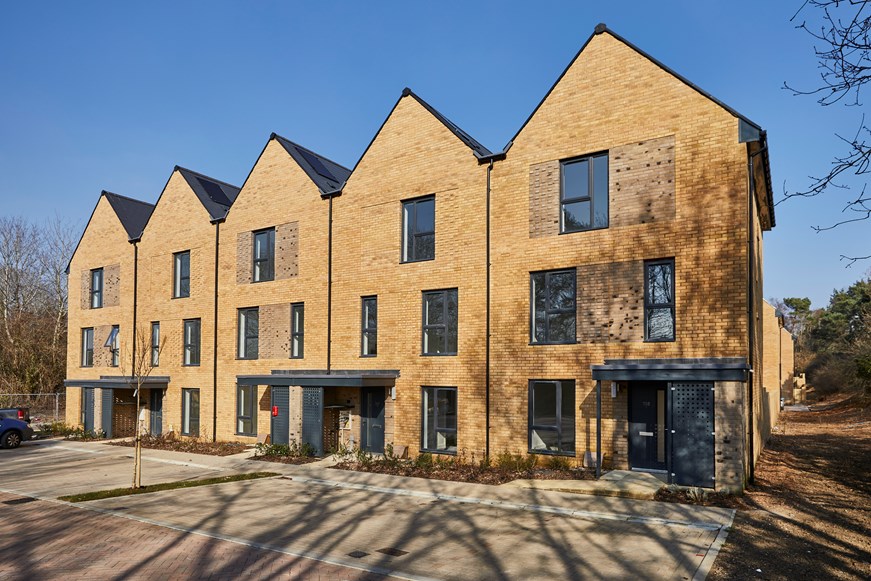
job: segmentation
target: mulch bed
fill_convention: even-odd
[[[712,491],[707,491],[701,500],[698,496],[694,496],[689,490],[680,489],[676,490],[668,487],[662,487],[655,495],[654,500],[664,502],[670,502],[675,503],[738,509],[746,508],[746,505],[742,498],[728,493]]]
[[[244,452],[247,448],[246,444],[235,442],[206,442],[194,439],[178,439],[161,437],[143,436],[141,442],[143,448],[209,455],[218,456],[227,456]],[[127,447],[134,447],[135,443],[131,440],[108,442],[112,445]]]
[[[444,465],[420,466],[407,461],[395,465],[376,461],[368,465],[364,465],[354,462],[341,462],[332,467],[337,469],[451,481],[494,485],[498,485],[520,479],[568,480],[591,480],[595,478],[595,473],[587,469],[561,470],[538,468],[528,471],[514,471],[493,466],[486,468],[471,464],[453,463]]]
[[[302,456],[270,455],[258,455],[251,458],[252,460],[281,463],[293,465],[302,465],[318,461],[321,459],[316,457]]]

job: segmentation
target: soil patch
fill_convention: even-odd
[[[161,436],[144,435],[141,440],[142,448],[218,456],[227,456],[243,452],[248,448],[245,444],[237,442],[209,442],[196,439],[178,439]],[[111,445],[127,447],[134,447],[134,441],[130,440],[110,442]]]
[[[258,455],[249,459],[259,461],[283,463],[293,465],[302,465],[318,461],[321,459],[316,457],[300,456],[272,455]]]
[[[370,464],[365,464],[349,461],[342,461],[330,468],[338,469],[441,480],[482,484],[499,485],[518,479],[569,480],[591,480],[595,478],[595,473],[585,468],[565,469],[534,468],[529,470],[514,470],[495,466],[483,467],[478,465],[455,462],[436,463],[429,466],[422,466],[410,461],[392,462],[381,462],[375,461]]]

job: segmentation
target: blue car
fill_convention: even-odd
[[[17,448],[23,441],[32,439],[33,431],[26,422],[10,418],[0,418],[0,448]]]

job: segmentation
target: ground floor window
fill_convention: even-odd
[[[457,387],[422,387],[422,412],[421,449],[425,451],[444,453],[456,453],[457,449]]]
[[[529,451],[533,453],[545,453],[575,455],[575,382],[571,380],[529,380]]]
[[[188,436],[199,436],[200,420],[200,389],[186,388],[182,390],[182,434]]]
[[[238,385],[237,390],[237,434],[252,436],[256,435],[256,404],[257,390],[256,386],[246,385]]]

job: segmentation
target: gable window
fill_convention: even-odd
[[[150,346],[151,352],[151,364],[154,368],[159,365],[160,347],[160,322],[151,322],[151,342]]]
[[[259,354],[259,308],[238,309],[238,359],[257,359]]]
[[[184,388],[182,391],[182,426],[181,431],[182,435],[191,436],[199,436],[200,420],[200,389]]]
[[[531,343],[536,344],[576,343],[576,269],[563,270],[531,273]]]
[[[422,351],[423,355],[456,355],[458,348],[458,289],[423,292]]]
[[[93,366],[94,336],[94,328],[82,328],[82,348],[81,367],[89,367]]]
[[[304,358],[304,303],[291,304],[291,358]]]
[[[561,163],[561,232],[565,233],[603,228],[608,228],[609,219],[608,166],[608,153],[603,153],[565,161]]]
[[[645,326],[645,340],[650,342],[669,341],[675,341],[675,309],[674,286],[675,279],[674,266],[674,259],[665,259],[645,262],[644,314]]]
[[[529,385],[529,409],[528,426],[529,452],[574,455],[575,451],[575,380],[530,380]]]
[[[434,259],[435,247],[435,199],[433,195],[427,197],[403,202],[402,207],[402,262],[414,262]]]
[[[273,281],[274,277],[274,266],[275,258],[274,254],[275,234],[275,229],[271,228],[254,232],[253,237],[253,282]]]
[[[196,366],[200,365],[200,319],[192,319],[183,321],[183,364],[186,366]]]
[[[184,298],[190,296],[190,251],[174,253],[173,298]]]
[[[110,365],[113,367],[118,367],[119,365],[120,352],[119,345],[119,325],[112,326],[111,330],[103,346],[110,349],[111,357]]]
[[[103,276],[104,272],[102,268],[91,270],[90,277],[90,308],[94,309],[103,307]]]
[[[456,454],[457,448],[457,387],[422,387],[422,402],[421,451]]]
[[[361,348],[361,355],[369,358],[377,355],[377,296],[362,297]]]
[[[237,423],[236,434],[241,435],[256,436],[256,409],[257,387],[252,385],[237,385]]]

